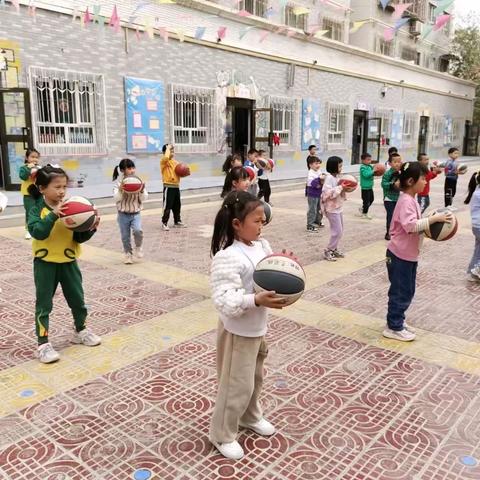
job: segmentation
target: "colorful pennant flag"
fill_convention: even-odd
[[[202,39],[205,34],[206,30],[206,27],[202,27],[200,26],[198,27],[197,27],[194,35],[196,39]]]
[[[423,30],[422,28],[422,33],[420,38],[423,39],[427,37],[431,33],[433,29],[433,25],[427,25]]]
[[[31,18],[32,17],[34,23],[36,23],[36,8],[35,1],[33,0],[31,0],[28,7],[28,14]]]
[[[250,27],[243,27],[239,32],[239,39],[242,40],[248,32],[254,28],[256,28],[252,26],[248,26]]]
[[[436,18],[435,25],[433,26],[433,30],[435,31],[439,30],[445,26],[451,19],[451,15],[449,14],[445,14],[441,15]]]
[[[392,41],[395,35],[395,29],[391,27],[388,27],[384,29],[384,34],[383,34],[385,41],[389,42]]]
[[[83,18],[83,22],[86,26],[87,25],[92,21],[92,18],[90,14],[88,6],[84,14]]]
[[[100,17],[101,5],[94,5],[93,8],[93,23],[96,24],[100,25],[101,24]]]
[[[293,9],[293,11],[294,15],[298,16],[299,15],[308,14],[310,10],[308,8],[300,6],[298,6]]]
[[[165,43],[168,43],[169,37],[168,32],[166,28],[167,27],[158,27],[158,30],[160,35],[163,39]]]
[[[227,27],[223,26],[221,27],[219,27],[217,31],[217,38],[221,40],[223,40],[224,39],[226,35]]]
[[[351,27],[349,31],[351,34],[355,33],[362,27],[369,22],[367,21],[369,20],[362,20],[364,21],[359,21],[353,22],[353,26]]]
[[[252,16],[252,14],[246,10],[244,9],[238,12],[239,17],[240,16],[243,17],[247,17]]]
[[[439,15],[438,14],[446,10],[451,6],[452,6],[455,0],[441,0],[437,5],[433,13],[435,17]]]
[[[114,29],[116,33],[117,32],[120,30],[120,18],[119,18],[116,5],[114,5],[112,13],[110,18],[109,25],[110,27],[111,25]]]
[[[412,3],[408,3],[404,4],[400,4],[394,5],[394,7],[395,11],[393,12],[392,17],[394,19],[400,19],[406,10],[408,10],[409,7],[411,7]]]
[[[392,0],[380,0],[380,2],[383,8],[383,10],[385,10],[387,6],[390,2]]]
[[[394,27],[395,30],[398,30],[403,26],[411,20],[408,18],[401,18],[396,21]]]

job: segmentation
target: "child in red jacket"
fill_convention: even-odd
[[[430,203],[430,199],[429,195],[430,189],[430,181],[436,178],[439,173],[441,173],[441,169],[437,168],[438,167],[429,168],[429,156],[425,153],[420,153],[417,158],[419,163],[424,165],[428,170],[425,176],[426,183],[425,187],[422,192],[417,195],[417,200],[420,206],[421,212],[423,214],[425,210],[429,207]]]

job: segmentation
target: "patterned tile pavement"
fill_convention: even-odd
[[[321,261],[321,252],[328,235],[328,227],[318,235],[304,233],[305,201],[300,190],[273,194],[275,219],[264,231],[276,250],[287,246],[296,252],[312,278],[303,301],[270,317],[269,346],[263,402],[266,415],[279,429],[272,438],[262,438],[246,430],[239,434],[247,454],[239,463],[221,458],[208,443],[207,432],[216,392],[214,311],[208,299],[209,237],[216,204],[191,205],[183,210],[189,229],[160,232],[158,209],[144,212],[145,260],[131,268],[122,264],[115,215],[105,215],[99,232],[85,249],[82,269],[92,329],[104,336],[103,346],[93,349],[70,345],[71,317],[60,292],[55,296],[51,338],[63,357],[55,366],[41,366],[32,358],[35,347],[32,314],[34,300],[29,246],[21,237],[21,228],[0,228],[0,393],[0,479],[15,480],[239,479],[454,480],[480,479],[480,339],[477,327],[480,302],[480,284],[467,284],[463,274],[473,245],[466,209],[456,199],[461,228],[455,239],[444,244],[426,241],[419,270],[417,295],[408,322],[418,328],[419,338],[412,346],[396,345],[379,337],[385,313],[387,284],[384,264],[383,207],[377,202],[373,209],[376,219],[366,222],[353,216],[360,203],[356,193],[346,205],[345,260],[334,265]],[[433,185],[433,203],[441,203],[439,182]]]

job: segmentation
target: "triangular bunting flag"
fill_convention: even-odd
[[[120,29],[120,18],[119,18],[116,5],[114,5],[112,13],[110,18],[109,25],[110,26],[112,26],[117,33]]]
[[[451,19],[451,15],[449,14],[445,14],[441,15],[436,18],[435,25],[433,26],[433,30],[435,31],[439,30],[445,26]]]
[[[175,32],[177,35],[180,42],[184,42],[185,37],[184,30],[180,28],[177,28],[175,31]]]
[[[413,3],[407,3],[405,4],[398,4],[394,6],[395,11],[393,12],[392,17],[394,19],[400,19],[404,13],[412,4]]]
[[[262,31],[260,36],[259,38],[259,42],[262,43],[267,37],[271,32],[266,30],[265,30],[263,31]]]
[[[255,27],[251,26],[247,27],[243,27],[239,32],[239,38],[240,40],[244,38],[247,33]]]
[[[83,18],[83,22],[86,26],[87,25],[92,21],[92,18],[89,12],[89,10],[88,5]]]
[[[380,2],[383,8],[384,11],[386,7],[390,2],[392,0],[380,0]]]
[[[395,22],[394,29],[397,30],[399,29],[407,23],[408,23],[410,19],[408,18],[401,18]]]
[[[167,29],[164,27],[159,27],[158,29],[161,37],[162,37],[165,43],[168,43],[169,37],[169,35]]]
[[[100,17],[101,5],[94,5],[93,8],[93,22],[97,24],[100,24]]]
[[[223,26],[221,27],[219,27],[217,31],[217,38],[221,40],[223,40],[224,39],[226,35],[227,27]]]
[[[196,28],[195,33],[194,35],[196,39],[202,39],[205,34],[206,30],[206,27],[202,27],[200,26]]]
[[[441,0],[437,5],[433,13],[435,17],[439,15],[442,11],[443,12],[453,5],[454,1],[455,0]]]
[[[368,20],[362,20],[364,21],[359,21],[353,22],[353,26],[352,27],[349,31],[351,34],[356,32],[367,23],[368,23]]]

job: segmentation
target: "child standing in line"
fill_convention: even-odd
[[[383,190],[384,204],[386,212],[386,229],[385,240],[390,240],[390,225],[394,210],[399,197],[399,186],[398,175],[401,168],[402,162],[401,156],[397,153],[393,153],[390,162],[390,169],[386,171],[382,178],[381,186]]]
[[[437,167],[429,168],[429,156],[425,153],[419,153],[417,160],[428,170],[425,176],[426,184],[424,190],[417,195],[417,200],[420,206],[421,212],[423,214],[430,204],[430,199],[429,195],[430,187],[430,181],[436,178],[440,171]]]
[[[250,177],[246,169],[240,166],[232,168],[226,177],[221,195],[222,199],[223,198],[233,191],[248,191],[250,184]]]
[[[425,178],[426,168],[418,162],[408,162],[402,165],[399,178],[401,193],[395,208],[390,230],[391,239],[388,244],[386,255],[387,268],[390,285],[388,296],[387,326],[383,332],[384,337],[405,342],[415,340],[415,332],[409,328],[405,321],[405,312],[411,304],[415,293],[417,266],[421,243],[421,233],[431,224],[438,222],[451,222],[452,216],[451,212],[439,213],[422,219],[419,206],[414,196],[424,189],[426,182]]]
[[[174,222],[174,228],[185,228],[186,226],[181,220],[181,206],[180,181],[180,177],[176,174],[175,169],[178,164],[174,157],[174,146],[170,144],[167,144],[162,147],[163,156],[160,165],[163,183],[163,205],[162,228],[165,232],[170,230],[168,224],[171,210],[173,212]]]
[[[264,198],[265,202],[270,203],[271,188],[270,183],[270,177],[272,170],[272,168],[266,155],[267,152],[264,150],[258,150],[259,159],[266,165],[260,169],[258,175],[258,183],[259,187],[258,198]]]
[[[254,294],[253,274],[257,263],[272,252],[269,242],[261,237],[265,215],[261,200],[246,192],[231,192],[225,199],[215,219],[211,248],[213,257],[210,279],[213,303],[219,314],[217,341],[217,363],[218,385],[217,397],[211,423],[209,436],[212,443],[225,458],[240,459],[245,453],[236,439],[239,426],[252,430],[260,435],[269,436],[275,433],[275,427],[264,418],[260,402],[260,397],[263,381],[263,366],[268,350],[265,340],[267,329],[267,308],[282,308],[285,302],[283,298],[278,298],[272,290]]]
[[[143,203],[146,199],[148,194],[144,186],[140,193],[124,193],[122,186],[122,182],[125,177],[135,174],[136,169],[133,161],[127,158],[120,161],[119,165],[115,167],[113,174],[113,180],[117,181],[113,188],[114,198],[117,208],[118,214],[117,219],[119,226],[125,255],[124,264],[133,264],[133,251],[131,241],[131,235],[133,234],[135,245],[135,256],[139,259],[143,257],[143,252],[142,248],[143,240],[143,232],[141,222],[141,211],[143,207]]]
[[[373,189],[374,181],[374,170],[372,164],[372,158],[369,153],[365,153],[361,155],[362,164],[360,167],[360,180],[361,194],[363,205],[359,210],[359,217],[366,219],[372,219],[372,216],[368,214],[369,207],[373,204],[374,200],[374,193]]]
[[[444,200],[445,207],[451,206],[453,202],[453,199],[456,193],[456,189],[458,177],[458,164],[457,159],[460,154],[458,148],[453,147],[448,150],[448,154],[449,158],[446,163],[445,169]]]
[[[90,231],[84,232],[74,232],[66,228],[62,222],[58,220],[62,210],[63,201],[66,193],[67,174],[60,168],[48,165],[38,170],[35,183],[29,187],[29,192],[38,203],[30,210],[28,227],[33,239],[32,246],[34,259],[33,266],[36,291],[35,322],[38,345],[37,355],[41,363],[51,363],[57,361],[60,357],[49,342],[49,316],[53,307],[53,297],[59,283],[65,298],[72,312],[75,326],[72,343],[94,346],[101,344],[101,338],[86,328],[87,309],[85,304],[81,273],[77,261],[81,251],[80,244],[90,239],[95,232],[100,220],[98,216]]]
[[[393,154],[397,154],[398,152],[398,151],[397,147],[393,146],[388,149],[388,157],[386,162],[385,163],[386,167],[390,168],[391,159]]]
[[[35,199],[28,193],[28,189],[34,182],[32,175],[38,168],[40,160],[40,153],[35,149],[27,149],[25,155],[24,165],[21,166],[19,170],[19,176],[22,181],[21,186],[21,193],[23,197],[23,203],[25,211],[25,239],[30,240],[31,236],[28,230],[28,216],[31,209],[36,203]]]
[[[321,222],[322,215],[320,208],[320,199],[322,191],[322,183],[324,178],[320,172],[321,160],[315,156],[309,156],[307,160],[308,160],[309,169],[307,179],[307,184],[306,191],[308,204],[307,219],[307,232],[312,233],[318,233],[319,227],[324,225]]]
[[[307,164],[307,169],[309,169],[309,164],[308,164],[310,155],[311,156],[316,157],[317,155],[317,149],[316,145],[313,144],[308,147],[308,155],[306,160]]]
[[[251,182],[248,190],[253,196],[258,196],[258,176],[262,174],[262,172],[258,164],[258,151],[254,148],[252,148],[248,151],[247,158],[244,163],[244,167],[248,166],[253,168],[255,173],[255,177]]]
[[[243,165],[242,158],[239,154],[234,154],[232,155],[228,155],[225,160],[224,164],[222,166],[222,170],[226,175],[232,168],[236,167],[241,166]]]
[[[324,258],[328,261],[337,261],[337,258],[342,258],[346,255],[338,249],[338,245],[343,235],[343,205],[345,198],[345,193],[341,184],[339,184],[339,176],[341,173],[343,165],[343,160],[339,157],[333,156],[328,158],[326,165],[327,174],[324,181],[322,190],[321,199],[322,210],[324,211],[329,221],[330,227],[330,240],[324,252]]]
[[[468,194],[464,202],[466,204],[470,204],[470,208],[472,229],[475,239],[475,245],[473,254],[467,270],[467,279],[471,281],[480,281],[480,171],[473,174],[469,182],[468,189]]]

